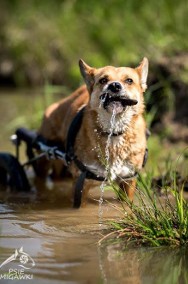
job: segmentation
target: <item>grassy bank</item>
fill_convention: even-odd
[[[156,2],[148,1],[144,0],[140,1],[123,0],[109,1],[88,1],[84,0],[80,1],[66,0],[62,1],[58,0],[52,1],[47,0],[35,1],[23,1],[17,0],[11,1],[5,0],[0,3],[0,36],[1,40],[0,51],[0,65],[1,75],[5,77],[11,75],[14,83],[21,86],[28,83],[35,84],[41,84],[47,79],[52,83],[62,83],[73,88],[77,86],[80,82],[80,75],[76,63],[81,56],[90,64],[94,66],[102,66],[107,64],[120,65],[137,64],[143,56],[148,56],[150,60],[157,62],[164,56],[170,57],[178,53],[183,53],[187,51],[188,45],[186,28],[188,24],[188,5],[186,0],[180,0],[178,3],[174,0],[160,0]]]

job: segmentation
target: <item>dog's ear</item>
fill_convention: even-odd
[[[95,68],[93,68],[88,65],[81,59],[80,58],[79,63],[80,71],[84,79],[88,89],[89,93],[91,93],[93,88],[94,82],[94,72]]]
[[[147,88],[147,79],[148,73],[149,63],[147,58],[145,56],[142,61],[138,67],[136,68],[140,76],[140,80],[141,86],[144,92]]]

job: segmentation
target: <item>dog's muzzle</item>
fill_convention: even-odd
[[[117,114],[122,112],[129,106],[133,106],[137,104],[138,102],[137,100],[131,99],[121,95],[117,94],[112,94],[108,92],[104,92],[100,97],[100,99],[103,105],[104,109],[105,109],[109,112],[111,112],[115,111],[116,113]]]

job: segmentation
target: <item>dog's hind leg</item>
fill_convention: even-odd
[[[44,179],[48,177],[49,175],[52,179],[57,180],[55,179],[60,179],[65,175],[65,171],[66,167],[61,160],[55,160],[51,161],[47,159],[46,158],[45,156],[38,161],[36,163],[35,169],[36,175],[40,178]]]
[[[68,175],[67,167],[66,167],[62,161],[57,159],[58,160],[52,161],[51,167],[52,169],[51,178],[54,180],[58,180],[63,178],[63,177]]]
[[[41,178],[44,179],[48,176],[49,171],[51,167],[51,161],[47,160],[47,158],[46,157],[42,157],[40,160],[36,161],[35,166],[35,168],[36,176]]]

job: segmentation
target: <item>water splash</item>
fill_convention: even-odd
[[[104,189],[106,185],[106,180],[107,182],[106,176],[104,182],[103,180],[100,186],[100,193],[99,206],[99,210],[98,214],[99,218],[99,226],[102,226],[103,222],[103,206],[102,208],[104,197]]]
[[[105,151],[105,178],[103,182],[101,183],[100,187],[100,191],[99,208],[99,225],[101,226],[103,222],[102,223],[103,210],[102,206],[104,198],[104,189],[106,185],[107,181],[110,177],[110,152],[109,150],[111,142],[111,138],[114,130],[115,125],[116,111],[115,106],[113,109],[112,115],[110,121],[110,128],[109,133],[106,144]]]
[[[115,107],[114,106],[113,111],[110,122],[110,129],[109,134],[108,136],[106,145],[105,150],[105,157],[106,167],[105,167],[108,175],[109,169],[109,163],[110,155],[109,148],[111,143],[111,139],[115,125],[116,111]]]

